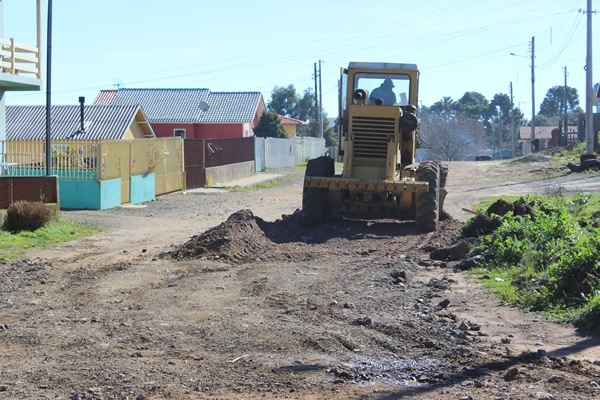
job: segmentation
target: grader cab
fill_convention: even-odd
[[[416,162],[416,151],[420,144],[418,132],[420,125],[417,108],[419,71],[416,64],[351,62],[348,67],[342,69],[339,87],[339,116],[338,121],[339,155],[343,157],[343,168],[340,175],[335,175],[334,160],[325,156],[310,160],[307,166],[303,190],[302,217],[305,225],[319,225],[333,212],[380,215],[387,218],[414,219],[417,230],[430,231],[437,229],[446,192],[444,188],[447,174],[447,166],[437,161]]]

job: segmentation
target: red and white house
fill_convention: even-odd
[[[157,137],[167,137],[180,136],[184,138],[195,138],[199,139],[216,138],[239,138],[253,136],[253,129],[258,123],[261,115],[265,108],[264,98],[260,92],[212,92],[208,89],[133,89],[122,88],[115,90],[102,90],[95,99],[94,105],[123,105],[140,104]]]

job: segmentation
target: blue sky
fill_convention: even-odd
[[[521,108],[528,119],[531,115],[531,38],[535,37],[536,110],[550,87],[564,84],[564,66],[568,69],[567,84],[578,89],[581,105],[585,109],[586,0],[429,0],[412,2],[397,0],[366,1],[362,0],[303,0],[294,2],[233,0],[210,1],[179,0],[54,0],[53,5],[52,57],[52,104],[78,104],[78,97],[83,95],[90,104],[100,89],[122,88],[207,88],[213,91],[261,91],[267,102],[274,87],[293,84],[299,93],[314,86],[314,64],[321,59],[323,104],[330,118],[337,116],[337,84],[340,68],[352,61],[372,61],[416,63],[421,70],[420,103],[428,106],[446,96],[457,100],[467,91],[478,91],[490,99],[497,93],[508,93],[512,81],[515,104]],[[20,43],[35,44],[35,0],[2,0],[4,4],[4,38],[14,37]],[[45,87],[42,92],[6,93],[6,104],[45,104]],[[593,0],[593,28],[594,46],[600,53],[600,0]],[[46,45],[47,0],[43,0],[43,52]],[[594,82],[600,82],[600,61],[595,53],[593,65]]]

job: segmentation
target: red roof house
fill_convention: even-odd
[[[283,127],[287,134],[288,138],[291,138],[296,137],[297,126],[306,125],[307,123],[298,119],[293,118],[281,115],[279,115],[279,118]]]
[[[260,92],[212,92],[208,89],[131,89],[122,88],[115,90],[104,90],[99,93],[94,102],[95,105],[123,105],[140,104],[157,137],[167,137],[180,136],[184,138],[237,138],[253,136],[253,128],[257,125],[261,115],[265,108],[264,100]]]

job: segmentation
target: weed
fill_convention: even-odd
[[[493,235],[483,236],[472,253],[482,255],[484,261],[479,264],[487,269],[478,269],[479,275],[497,279],[484,279],[484,284],[489,287],[508,303],[532,310],[540,311],[553,319],[575,321],[578,325],[600,327],[598,318],[600,311],[600,230],[590,223],[590,217],[597,208],[599,195],[577,194],[569,197],[557,196],[528,197],[521,200],[533,208],[536,218],[531,218],[527,215],[514,215],[510,212],[500,217],[501,223]]]
[[[23,231],[30,231],[32,232],[46,225],[53,218],[53,212],[47,205],[41,202],[19,201],[10,204],[6,214],[6,218],[3,225],[3,230],[15,233]]]

